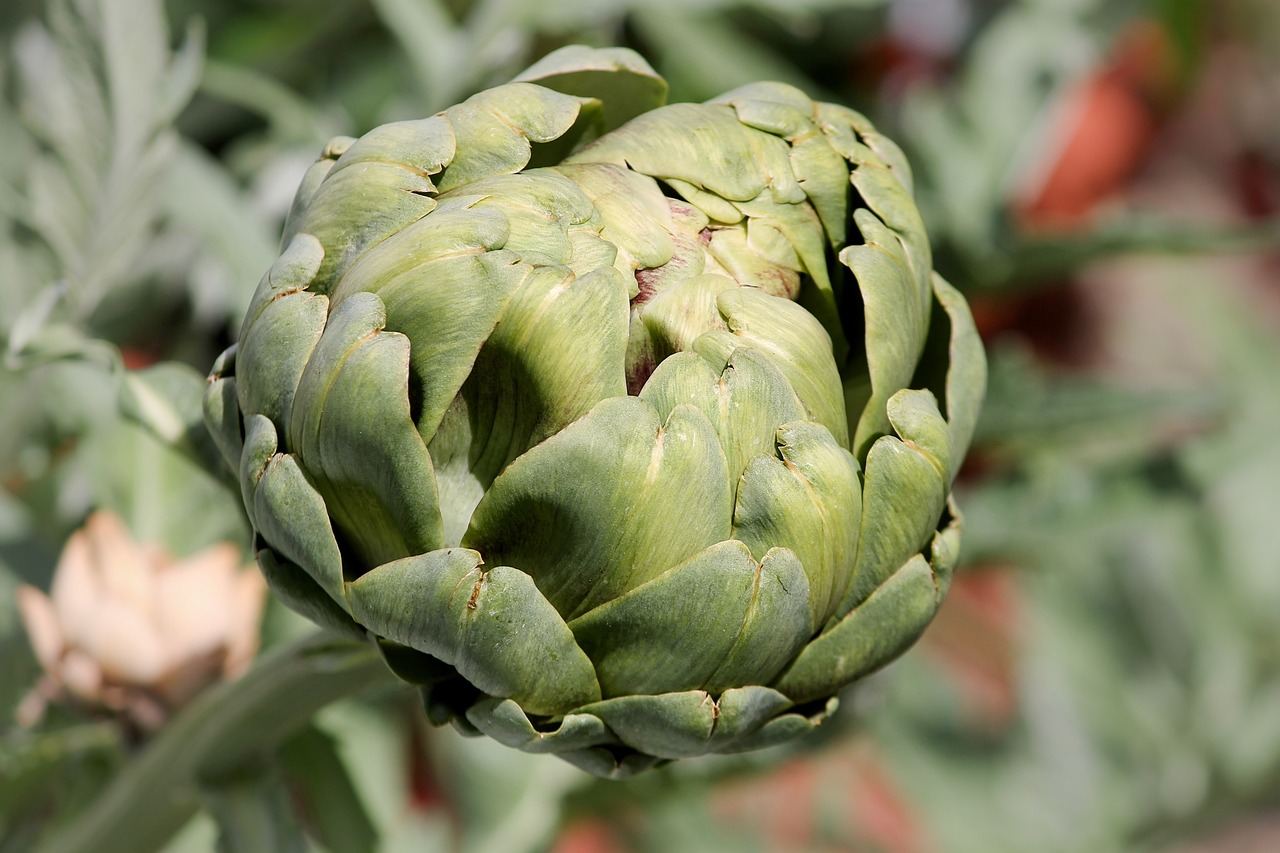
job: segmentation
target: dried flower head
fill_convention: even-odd
[[[153,544],[135,542],[119,516],[100,510],[70,537],[61,555],[48,596],[32,586],[20,587],[16,599],[35,654],[47,674],[19,709],[19,721],[29,725],[39,719],[47,699],[70,700],[123,715],[143,728],[154,728],[211,681],[235,676],[248,666],[257,648],[265,588],[258,571],[241,571],[240,549],[228,542],[216,544],[180,561]]]

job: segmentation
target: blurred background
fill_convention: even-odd
[[[633,46],[670,81],[673,100],[701,100],[753,79],[778,79],[862,111],[908,151],[940,272],[968,294],[992,359],[989,400],[958,492],[966,522],[964,563],[937,621],[906,657],[848,692],[836,717],[802,744],[753,756],[689,761],[627,782],[599,782],[565,764],[427,726],[413,692],[384,683],[331,705],[283,741],[266,744],[248,810],[215,791],[164,847],[174,852],[232,849],[238,820],[270,823],[274,849],[332,851],[855,851],[861,853],[1280,850],[1280,6],[1269,0],[366,0],[8,0],[0,8],[0,622],[0,852],[30,850],[101,797],[202,684],[232,674],[256,642],[266,652],[308,631],[302,619],[246,591],[240,620],[181,664],[183,676],[123,692],[108,687],[110,662],[46,671],[78,587],[67,579],[52,611],[34,602],[58,574],[92,582],[90,564],[214,562],[226,577],[249,539],[237,493],[198,464],[211,452],[198,427],[201,378],[234,335],[253,288],[275,256],[281,224],[301,175],[330,137],[440,110],[566,43]],[[97,509],[123,524],[101,522],[67,544]]]

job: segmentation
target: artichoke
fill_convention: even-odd
[[[211,433],[239,479],[264,574],[280,599],[320,624],[375,640],[395,674],[422,688],[429,717],[527,751],[553,753],[599,776],[624,777],[671,758],[766,747],[811,729],[831,711],[837,691],[891,661],[920,635],[943,597],[958,552],[959,518],[947,498],[972,433],[985,382],[985,360],[964,299],[935,273],[903,153],[860,115],[777,83],[750,84],[704,104],[665,104],[666,83],[629,50],[570,47],[552,54],[515,79],[429,118],[383,125],[358,139],[336,138],[304,177],[285,229],[284,250],[256,291],[236,345],[215,363],[204,405]]]

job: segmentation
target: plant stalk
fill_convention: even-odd
[[[321,631],[267,653],[242,677],[209,690],[177,714],[119,773],[92,805],[38,848],[43,853],[81,853],[86,850],[124,850],[146,853],[160,849],[200,809],[200,788],[266,751],[302,726],[323,706],[377,684],[394,680],[374,647]]]

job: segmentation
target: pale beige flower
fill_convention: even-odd
[[[23,723],[38,720],[46,700],[66,698],[122,713],[144,728],[154,728],[211,681],[233,677],[248,666],[256,650],[265,588],[260,572],[242,569],[239,549],[230,543],[219,543],[179,562],[157,547],[136,543],[119,517],[105,511],[95,513],[67,542],[56,568],[50,596],[29,585],[18,588],[17,601],[34,653],[47,675],[18,710]]]

